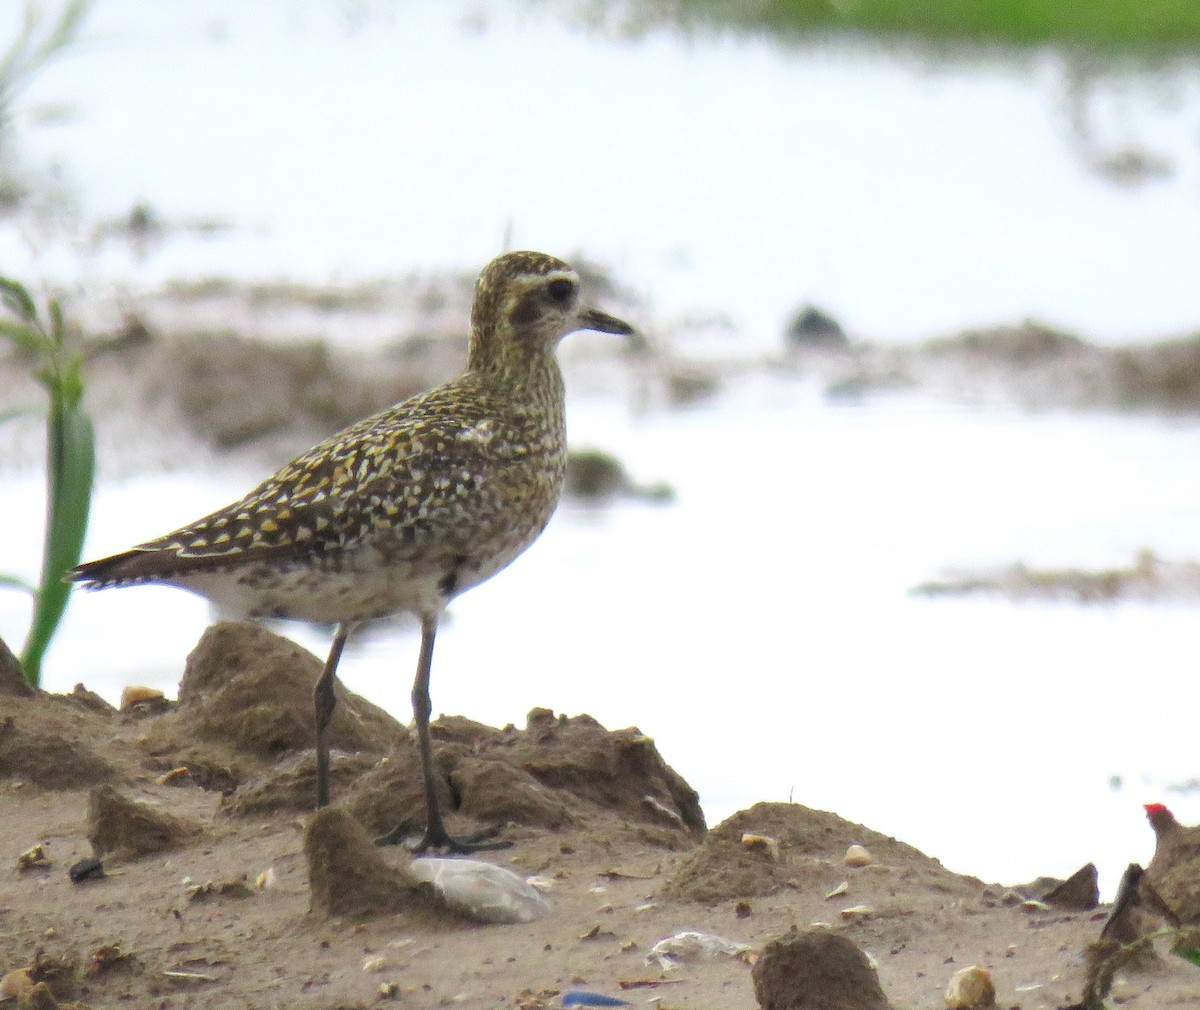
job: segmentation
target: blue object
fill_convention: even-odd
[[[629,1001],[599,993],[580,990],[572,990],[562,994],[562,1007],[615,1007],[631,1005]]]

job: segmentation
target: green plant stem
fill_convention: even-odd
[[[51,405],[48,419],[47,442],[48,490],[46,528],[41,577],[28,638],[21,656],[21,664],[28,682],[35,687],[40,681],[42,660],[64,612],[72,587],[63,580],[64,574],[79,562],[88,521],[94,479],[95,457],[94,431],[90,418],[80,409],[78,393],[57,383],[50,385]]]

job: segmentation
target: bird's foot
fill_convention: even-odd
[[[411,823],[406,821],[399,824],[389,832],[375,839],[375,845],[403,845],[415,854],[438,852],[450,854],[468,854],[481,851],[495,851],[512,847],[513,841],[495,838],[504,828],[504,824],[498,824],[461,836],[451,836],[443,826],[428,827],[418,840],[410,834]]]

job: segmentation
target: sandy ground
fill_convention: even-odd
[[[438,753],[454,830],[502,819],[514,847],[485,857],[543,885],[552,907],[547,917],[528,923],[487,926],[432,910],[427,900],[366,917],[314,911],[304,830],[311,820],[312,760],[306,742],[315,658],[259,628],[219,624],[190,657],[177,702],[150,703],[116,713],[93,695],[0,697],[0,973],[35,965],[61,1006],[181,1008],[343,1008],[372,1006],[508,1008],[560,1007],[564,991],[588,990],[624,998],[636,1007],[738,1009],[756,1007],[751,968],[759,949],[788,930],[823,923],[871,955],[887,1000],[897,1008],[942,1007],[950,975],[973,963],[991,971],[1000,1007],[1057,1008],[1078,1003],[1085,978],[1084,950],[1099,934],[1107,909],[1073,910],[1021,903],[1008,887],[954,874],[912,847],[831,814],[795,804],[760,804],[707,831],[695,795],[636,728],[610,732],[585,716],[567,718],[534,709],[525,728],[490,729],[457,717],[438,721]],[[409,731],[365,702],[343,692],[334,725],[335,799],[373,834],[399,817],[421,814]],[[1119,973],[1108,1005],[1162,1008],[1200,1005],[1200,970],[1164,952],[1146,967]],[[687,929],[745,944],[747,951],[664,965],[646,957],[657,942]],[[104,812],[101,794],[148,804],[150,820],[125,820]],[[67,869],[98,853],[105,875],[74,884]],[[849,868],[844,858],[852,842],[866,846],[871,863]],[[402,871],[410,857],[400,848],[370,849]],[[741,844],[746,832],[775,838],[779,851]],[[46,858],[20,869],[19,856],[39,843]]]

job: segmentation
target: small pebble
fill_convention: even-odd
[[[842,909],[840,914],[843,919],[855,919],[864,918],[872,914],[874,910],[872,906],[865,904],[861,904]]]
[[[766,853],[773,859],[778,860],[780,856],[780,847],[778,841],[772,837],[748,833],[744,833],[741,838],[741,844],[752,851],[761,851]]]
[[[89,857],[79,861],[71,866],[68,871],[70,878],[73,883],[79,884],[87,881],[103,879],[105,875],[103,863],[98,859]]]
[[[969,1010],[993,1006],[995,1002],[995,988],[987,969],[973,965],[959,970],[951,978],[945,994],[945,1002],[948,1010]]]
[[[131,685],[123,688],[120,699],[120,707],[121,711],[127,711],[140,704],[151,703],[163,700],[165,696],[161,690],[144,686]]]
[[[377,973],[385,970],[391,965],[386,957],[380,955],[376,955],[365,959],[362,966],[362,971]]]
[[[869,865],[872,861],[871,855],[865,847],[859,844],[855,843],[849,846],[847,850],[843,861],[846,866],[858,868]]]

